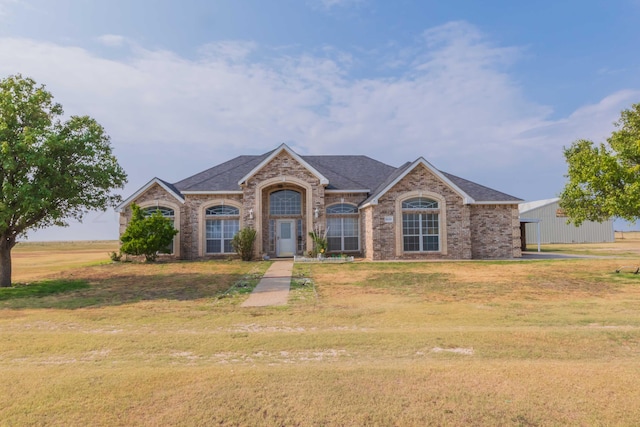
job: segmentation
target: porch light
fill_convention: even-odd
[[[253,219],[253,210],[252,207],[249,211],[249,219]]]
[[[314,211],[314,217],[317,219],[318,218],[320,213],[320,210],[317,206]]]

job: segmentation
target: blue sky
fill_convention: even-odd
[[[640,25],[640,1],[501,1],[251,0],[219,1],[120,0],[98,1],[70,0],[0,0],[0,77],[20,73],[46,85],[69,114],[89,114],[98,120],[111,136],[117,156],[129,175],[129,184],[122,194],[126,197],[154,176],[173,182],[240,154],[261,154],[285,142],[301,154],[365,154],[396,166],[422,156],[439,168],[530,201],[554,197],[562,190],[566,168],[561,149],[579,138],[602,141],[610,134],[621,110],[640,101]],[[111,212],[89,215],[83,224],[73,224],[69,229],[49,229],[30,235],[32,240],[117,238],[117,215]]]

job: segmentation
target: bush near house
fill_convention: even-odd
[[[169,248],[174,237],[179,232],[174,227],[171,221],[163,216],[161,212],[157,211],[146,217],[138,205],[132,203],[132,216],[131,221],[119,240],[122,241],[121,252],[130,255],[143,255],[148,263],[156,260],[159,253],[170,253]]]
[[[248,227],[247,228],[241,229],[233,238],[231,243],[233,248],[240,256],[243,261],[252,261],[254,254],[254,244],[257,234],[256,230],[252,228]]]

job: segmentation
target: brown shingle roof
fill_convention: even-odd
[[[408,162],[397,168],[363,155],[329,155],[327,156],[301,156],[303,160],[313,167],[330,181],[326,189],[341,190],[367,190],[372,198],[379,192],[401,175],[412,164]],[[173,184],[174,188],[179,192],[202,191],[240,191],[239,180],[254,169],[274,151],[257,156],[246,155],[237,157]],[[519,203],[521,199],[456,176],[443,172],[441,173],[476,202],[510,202]]]

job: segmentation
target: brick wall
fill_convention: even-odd
[[[378,200],[378,206],[374,205],[371,217],[371,223],[367,223],[366,233],[373,235],[371,253],[367,252],[367,258],[376,260],[391,259],[468,259],[472,257],[471,250],[470,212],[469,206],[463,204],[462,197],[456,193],[436,176],[423,166],[417,166]],[[396,211],[396,201],[408,193],[420,190],[437,194],[444,198],[446,206],[446,220],[444,236],[441,235],[441,252],[427,253],[402,253],[401,247],[401,231],[397,237],[396,230],[400,229],[397,222],[402,220],[402,213]],[[393,223],[388,223],[383,220],[388,216],[393,217]]]
[[[471,212],[472,257],[476,259],[495,259],[521,257],[520,236],[520,230],[518,214],[518,204],[512,205],[472,205]]]
[[[360,210],[360,244],[362,256],[370,260],[401,259],[432,259],[509,258],[521,256],[518,205],[465,205],[461,197],[425,167],[419,165],[379,199],[377,204]],[[316,177],[285,152],[282,152],[248,181],[243,190],[244,194],[210,195],[187,195],[183,205],[159,185],[155,184],[133,202],[142,205],[163,205],[176,208],[180,220],[179,257],[187,259],[196,259],[201,255],[202,210],[224,199],[241,204],[241,227],[261,228],[261,255],[269,246],[268,237],[268,195],[272,190],[288,188],[300,191],[303,199],[303,230],[306,237],[306,250],[310,249],[311,243],[307,235],[309,228],[318,225],[324,230],[326,226],[326,205],[341,202],[359,204],[366,198],[365,194],[325,194],[324,188]],[[441,251],[437,253],[402,253],[401,227],[402,215],[397,209],[397,201],[409,193],[417,191],[431,192],[441,196],[446,206],[446,213],[441,215],[441,221],[446,220],[441,226]],[[128,207],[120,213],[120,233],[124,232],[132,212]],[[250,211],[256,207],[256,197],[261,197],[262,213],[254,212],[250,219]],[[272,181],[277,178],[287,176],[296,178],[300,183]],[[318,219],[312,214],[307,222],[308,212],[313,211],[318,206],[321,214]],[[310,209],[307,209],[307,191],[311,194]],[[268,186],[260,185],[268,180],[274,182]],[[394,222],[385,222],[385,217],[392,217]],[[255,195],[259,187],[263,194]],[[255,222],[262,217],[260,224]]]

